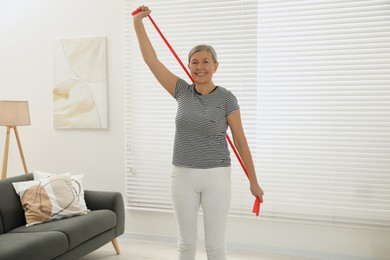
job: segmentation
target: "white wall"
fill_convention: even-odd
[[[124,111],[123,96],[124,70],[123,55],[124,51],[123,38],[124,0],[113,0],[0,0],[0,100],[29,100],[32,125],[19,128],[28,168],[57,173],[69,171],[86,174],[85,183],[87,189],[124,191]],[[52,85],[51,40],[55,38],[82,37],[87,36],[106,36],[108,45],[108,86],[109,130],[57,130],[53,128],[52,113]],[[390,231],[331,227],[293,223],[282,223],[261,219],[241,219],[233,218],[229,220],[228,233],[229,246],[239,248],[308,256],[325,259],[390,259]],[[171,213],[159,213],[144,211],[127,211],[126,232],[132,236],[166,239],[172,240],[176,234],[175,222]],[[19,175],[23,170],[13,134],[11,138],[8,176]],[[5,127],[0,127],[0,156],[4,147]]]
[[[105,190],[115,190],[124,191],[124,140],[123,119],[124,115],[123,94],[123,2],[106,0],[57,0],[53,1],[45,0],[30,1],[26,0],[0,0],[0,100],[28,100],[30,108],[31,126],[18,128],[29,172],[33,169],[57,173],[69,171],[86,174],[85,183],[87,187]],[[109,129],[105,130],[57,130],[53,128],[52,109],[52,64],[51,43],[52,39],[91,36],[107,36]],[[13,132],[10,141],[10,150],[8,172],[8,176],[20,174],[23,170]],[[0,127],[0,149],[2,157],[5,138],[5,127]]]

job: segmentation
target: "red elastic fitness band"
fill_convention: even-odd
[[[150,15],[148,15],[148,17],[155,28],[167,46],[188,76],[193,83],[195,83],[195,82],[191,75],[178,56],[161,31]],[[248,179],[249,179],[249,176],[246,168],[242,160],[235,147],[228,134],[226,134],[226,138],[237,158]],[[253,206],[252,213],[255,213],[257,217],[260,213],[260,199],[258,196],[255,201]],[[139,8],[134,11],[133,11],[131,15],[133,16],[137,14],[143,10]]]

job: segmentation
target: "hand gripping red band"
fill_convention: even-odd
[[[148,17],[155,28],[163,40],[174,56],[188,76],[193,83],[195,83],[195,82],[191,75],[186,68],[181,60],[167,40],[157,25],[151,17],[149,14]],[[248,176],[247,170],[242,160],[237,151],[228,134],[226,134],[227,141],[228,141],[238,160],[245,173],[249,180],[249,174]],[[256,214],[256,216],[259,216],[260,210],[260,199],[261,198],[257,197],[254,203],[253,207],[252,212]],[[131,15],[133,16],[141,12],[141,8],[139,8],[134,11],[133,11]]]

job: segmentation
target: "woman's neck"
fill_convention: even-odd
[[[214,91],[216,88],[216,87],[213,82],[205,84],[199,84],[198,82],[195,86],[195,91],[200,94],[203,95],[207,95]]]

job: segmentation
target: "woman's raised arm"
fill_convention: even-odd
[[[152,11],[147,7],[143,6],[139,8],[143,11],[141,11],[135,15],[134,14],[133,20],[135,31],[137,36],[140,49],[144,60],[147,65],[156,78],[165,89],[166,89],[173,97],[178,77],[166,68],[165,65],[160,62],[147,34],[143,23],[143,19],[149,15]]]

